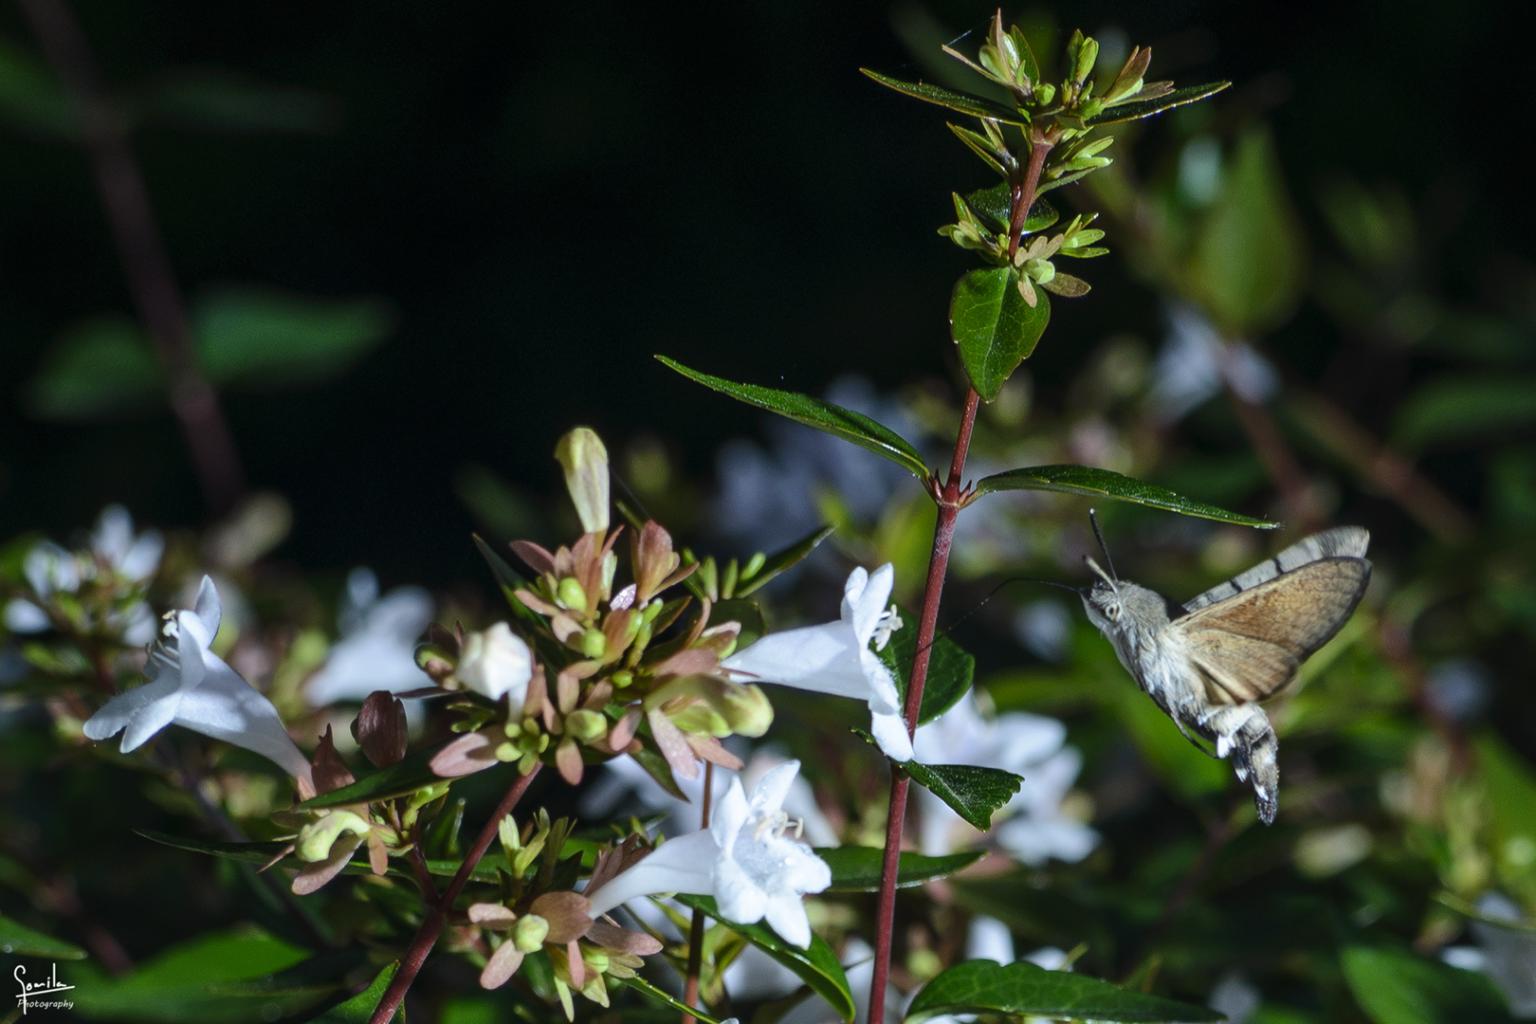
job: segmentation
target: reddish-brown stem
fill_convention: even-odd
[[[370,1024],[389,1024],[440,936],[449,913],[473,871],[497,837],[500,823],[515,807],[537,774],[540,766],[536,763],[528,774],[521,774],[513,781],[465,856],[463,863],[436,901],[427,903],[427,912],[410,945],[401,959],[399,967],[387,990],[370,1018]]]
[[[683,1002],[690,1007],[698,1004],[703,943],[705,927],[705,915],[700,910],[694,909],[690,926],[689,952]],[[712,796],[712,763],[705,761],[700,821],[702,829],[710,827]],[[696,1019],[691,1013],[683,1013],[679,1024],[695,1024]]]
[[[908,735],[915,734],[955,528],[955,521],[962,504],[963,473],[981,396],[972,388],[968,388],[947,478],[941,488],[934,487],[938,513],[915,645],[916,649],[904,706]],[[883,1021],[893,944],[895,897],[909,783],[909,778],[899,769],[893,769],[876,923],[876,946],[870,995],[868,1021]],[[1013,186],[1009,249],[1010,262],[1018,250],[1029,210],[1033,204],[1047,155],[1054,143],[1044,135],[1032,133],[1030,153],[1023,178]]]
[[[184,302],[149,203],[146,186],[129,146],[122,121],[101,88],[95,63],[85,36],[65,0],[20,0],[20,5],[53,68],[79,108],[83,142],[134,303],[166,374],[170,404],[189,450],[207,501],[215,511],[225,511],[240,495],[245,485],[236,450],[216,394],[199,367]]]

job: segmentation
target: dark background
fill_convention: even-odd
[[[438,583],[479,572],[454,478],[477,463],[539,494],[557,485],[549,450],[573,422],[594,424],[613,443],[658,436],[693,475],[708,474],[719,440],[758,429],[752,411],[703,399],[648,358],[659,350],[731,376],[816,391],[850,368],[886,386],[929,372],[944,353],[947,292],[964,259],[933,233],[949,215],[948,190],[984,182],[984,171],[944,132],[941,112],[895,97],[855,74],[859,64],[929,78],[908,44],[980,27],[988,4],[852,5],[765,3],[682,11],[661,5],[121,4],[96,0],[76,5],[110,88],[129,97],[191,67],[319,94],[320,122],[300,132],[222,132],[148,118],[133,139],[177,273],[187,293],[220,282],[254,282],[315,296],[381,296],[397,318],[389,338],[347,373],[303,388],[226,395],[225,403],[251,484],[289,496],[297,518],[283,555],[314,569],[373,563],[386,578]],[[1473,0],[1440,10],[1386,2],[1329,5],[1081,2],[1053,9],[1065,27],[1116,28],[1156,49],[1155,70],[1184,82],[1233,78],[1219,117],[1270,121],[1301,217],[1316,224],[1309,189],[1335,177],[1398,185],[1417,202],[1448,290],[1473,302],[1513,291],[1486,254],[1520,250],[1532,227],[1526,173],[1514,155],[1523,134],[1528,55],[1502,4]],[[23,390],[62,331],[84,316],[132,309],[83,155],[70,144],[0,121],[0,536],[35,527],[60,535],[118,499],[149,523],[196,526],[209,515],[169,414],[59,424],[30,416]],[[1108,331],[1160,332],[1157,298],[1113,257],[1095,264],[1096,300],[1059,312],[1038,361],[1043,380]],[[1270,342],[1298,374],[1318,373],[1334,342],[1301,311]],[[33,53],[37,44],[16,9],[0,6],[0,41]],[[1369,425],[1390,400],[1361,379],[1350,403]],[[1159,127],[1138,143],[1138,162],[1157,160]]]

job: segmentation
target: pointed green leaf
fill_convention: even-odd
[[[46,958],[52,960],[81,960],[87,956],[85,951],[74,945],[34,930],[4,915],[0,915],[0,952],[9,956]]]
[[[680,894],[674,898],[683,905],[699,910],[730,927],[794,973],[809,985],[811,989],[829,1003],[844,1021],[852,1021],[856,1011],[846,975],[836,956],[823,939],[813,934],[810,946],[803,951],[789,944],[764,924],[746,925],[730,921],[721,916],[714,900],[706,896]]]
[[[311,1024],[367,1024],[383,997],[398,968],[398,960],[385,966],[374,978],[368,987],[350,998],[312,1018]],[[398,1008],[390,1020],[399,1020],[402,1012]]]
[[[926,83],[910,83],[862,67],[861,72],[872,80],[907,96],[975,117],[989,118],[1006,123],[1024,126],[1029,123],[1025,114],[990,100]]]
[[[1281,525],[1276,522],[1237,514],[1209,504],[1192,500],[1167,489],[1102,469],[1073,465],[1055,465],[1015,469],[983,478],[975,484],[978,495],[1010,490],[1038,490],[1098,497],[1144,505],[1194,517],[1263,529],[1272,529]]]
[[[966,821],[981,832],[990,829],[992,815],[1017,793],[1024,779],[1014,773],[991,767],[964,765],[926,765],[913,760],[900,765],[913,780],[938,796]]]
[[[360,777],[353,783],[330,792],[318,795],[298,804],[302,809],[320,809],[374,801],[407,795],[428,786],[441,784],[446,781],[433,773],[430,762],[438,751],[432,750],[411,754],[398,763]]]
[[[920,454],[912,444],[885,426],[862,414],[803,394],[727,380],[697,371],[665,356],[657,355],[657,359],[672,370],[696,382],[741,401],[837,436],[890,459],[920,479],[928,477],[928,469]]]
[[[269,864],[287,845],[281,842],[227,842],[177,836],[146,829],[134,829],[136,835],[165,846],[257,866]],[[452,878],[460,868],[462,861],[456,858],[427,858],[425,862],[431,875]],[[347,874],[371,874],[372,870],[365,851],[361,851],[342,871]],[[498,879],[496,869],[487,862],[476,866],[471,876],[476,881],[495,883]],[[391,860],[388,873],[404,878],[415,878],[399,860]]]
[[[810,555],[820,543],[835,531],[835,525],[827,524],[820,527],[766,559],[760,569],[736,588],[735,597],[748,597],[772,580]]]
[[[654,1002],[677,1011],[705,1024],[723,1024],[721,1019],[695,1007],[690,1007],[675,996],[638,975],[616,980],[621,984],[633,988]]]
[[[1120,1022],[1214,1022],[1224,1020],[1223,1015],[1209,1009],[1125,989],[1098,979],[1071,973],[1047,970],[1023,961],[1005,965],[986,960],[972,960],[946,970],[923,987],[908,1008],[905,1022],[913,1024],[938,1016],[965,1013],[999,1013],[1014,1016],[1034,1015],[1048,1018]]]
[[[940,635],[932,644],[929,663],[919,715],[919,726],[940,716],[962,698],[972,688],[976,659],[946,635]],[[917,648],[915,617],[905,613],[906,626],[894,632],[879,656],[891,671],[904,701]]]
[[[977,215],[983,218],[994,231],[1005,231],[1010,225],[1012,209],[1012,194],[1010,185],[1005,182],[987,189],[975,191],[964,196],[964,201]],[[1056,223],[1060,213],[1050,204],[1042,200],[1036,200],[1027,217],[1024,230],[1026,234],[1042,231]]]
[[[1090,126],[1099,126],[1115,124],[1146,118],[1175,107],[1199,101],[1220,92],[1230,86],[1230,81],[1219,81],[1200,85],[1181,88],[1154,99],[1127,102],[1110,107],[1086,122]]]
[[[1475,1021],[1481,1024],[1501,1024],[1512,1020],[1497,989],[1486,976],[1418,956],[1410,951],[1358,946],[1344,949],[1341,960],[1344,976],[1354,997],[1375,1024],[1444,1024],[1455,1021]]]
[[[815,852],[831,869],[832,881],[828,892],[871,892],[880,889],[884,851],[879,847],[843,846],[816,848]],[[912,852],[902,852],[900,856],[897,888],[908,888],[958,872],[984,856],[985,850],[973,850],[961,853],[942,856],[928,856]]]
[[[1032,353],[1049,320],[1050,305],[1046,296],[1037,289],[1035,306],[1030,307],[1020,292],[1018,272],[1011,267],[995,267],[970,271],[961,277],[953,291],[950,310],[951,333],[971,383],[984,400],[992,401],[1020,363]]]

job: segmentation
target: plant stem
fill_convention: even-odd
[[[234,442],[215,392],[199,366],[185,305],[151,208],[145,183],[131,152],[121,118],[103,92],[88,41],[65,0],[20,0],[20,5],[53,68],[79,108],[82,139],[134,303],[166,374],[170,404],[190,453],[206,500],[215,512],[225,512],[244,491],[243,475]]]
[[[683,1002],[689,1006],[698,1005],[703,942],[705,927],[705,914],[696,908],[692,915],[690,927],[689,952]],[[705,761],[701,807],[701,828],[709,828],[711,819],[713,763]],[[692,1014],[684,1013],[681,1017],[680,1024],[695,1024],[696,1019]]]
[[[498,835],[500,822],[513,810],[539,771],[540,765],[536,763],[528,774],[519,774],[509,787],[466,855],[460,867],[436,901],[429,902],[427,913],[402,959],[399,968],[370,1019],[370,1024],[387,1024],[391,1021],[442,932],[448,914],[472,873]]]
[[[980,400],[976,389],[968,387],[947,479],[941,488],[935,487],[938,513],[915,645],[916,649],[904,709],[909,736],[915,735],[954,533],[956,517],[964,503],[963,474]],[[888,816],[877,909],[876,942],[868,1021],[883,1024],[893,942],[895,897],[910,777],[893,765]],[[1013,186],[1011,201],[1009,260],[1018,252],[1028,212],[1033,205],[1047,155],[1055,143],[1042,133],[1032,134],[1029,158],[1023,178]]]

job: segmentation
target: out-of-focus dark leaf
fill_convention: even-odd
[[[1500,994],[1487,976],[1426,959],[1407,950],[1357,946],[1344,949],[1341,961],[1345,978],[1357,1002],[1375,1024],[1451,1024],[1462,1021],[1483,1024],[1503,1024],[1512,1020]]]
[[[153,408],[164,402],[164,378],[142,331],[129,318],[103,317],[82,322],[58,338],[27,387],[26,403],[32,413],[50,419],[80,419]]]
[[[0,39],[0,119],[31,131],[53,136],[71,136],[78,130],[74,109],[58,84],[57,78],[31,53],[5,39]]]
[[[832,877],[830,892],[870,892],[878,890],[881,880],[884,851],[880,847],[844,846],[816,848],[815,852],[829,865]],[[967,867],[986,854],[983,849],[942,856],[928,856],[913,852],[901,852],[899,861],[897,887],[902,888],[914,887],[932,879],[948,876]]]
[[[253,288],[229,288],[208,294],[198,302],[193,313],[193,327],[204,372],[218,386],[238,384],[264,387],[313,382],[352,366],[360,357],[384,340],[394,320],[386,305],[376,300],[324,300]]]
[[[695,1007],[689,1006],[667,991],[655,985],[638,975],[622,979],[622,984],[636,990],[652,1001],[683,1014],[687,1014],[704,1024],[721,1024],[721,1019],[713,1016]]]
[[[1223,1015],[1209,1009],[1125,989],[1098,979],[1062,971],[1051,971],[1023,961],[1005,965],[988,960],[972,960],[946,970],[922,988],[907,1009],[905,1021],[917,1024],[936,1016],[966,1013],[1001,1013],[1013,1016],[1029,1015],[1111,1022],[1211,1022],[1225,1020]]]
[[[1536,423],[1536,380],[1528,376],[1504,374],[1485,376],[1441,378],[1427,383],[1403,404],[1395,419],[1393,435],[1398,446],[1405,449],[1420,449],[1428,446],[1494,435],[1504,431],[1527,428]]]
[[[334,98],[310,91],[266,83],[223,70],[202,69],[178,71],[158,81],[134,104],[141,115],[219,132],[317,134],[332,130],[338,125],[339,105]]]
[[[312,1024],[367,1024],[385,993],[398,968],[398,961],[387,964],[374,978],[369,986],[341,1003],[323,1012],[311,1019]],[[400,1020],[402,1011],[398,1008],[391,1021]]]
[[[46,958],[52,960],[80,960],[86,957],[86,952],[73,944],[52,937],[28,927],[4,915],[0,915],[0,952],[9,956]]]

